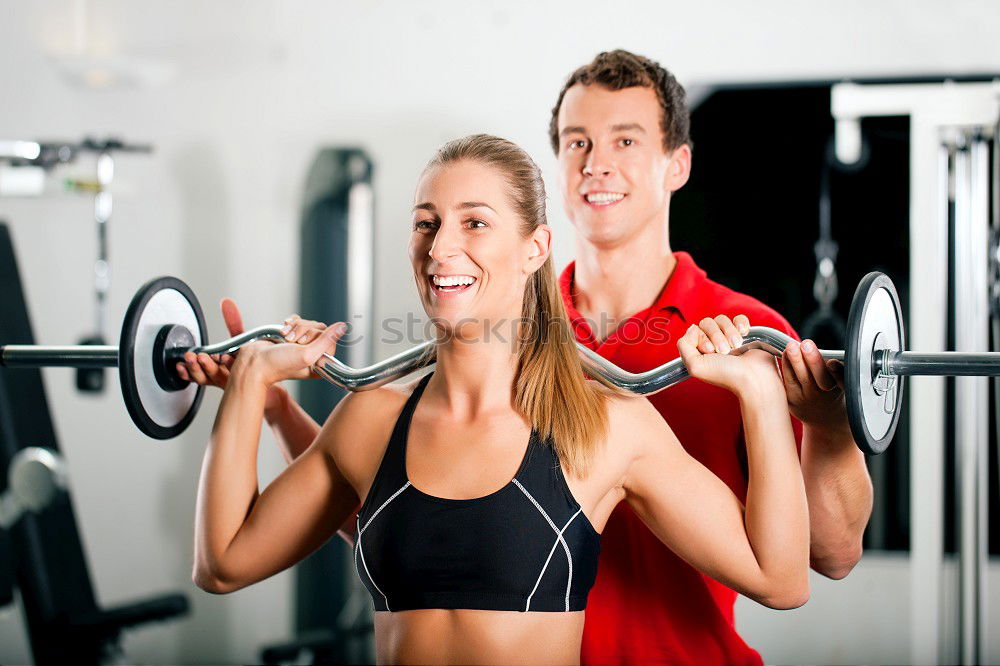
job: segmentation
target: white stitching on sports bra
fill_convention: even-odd
[[[563,532],[559,530],[545,511],[535,499],[516,478],[512,481],[525,495],[542,515],[557,535],[557,543],[561,543],[567,557],[568,563],[568,576],[565,600],[565,610],[569,612],[569,595],[571,587],[573,565],[570,551],[563,537]],[[580,508],[567,523],[566,528],[575,517],[583,510]]]
[[[369,579],[374,587],[383,597],[385,601],[387,611],[390,611],[387,597],[378,586],[371,575],[365,560],[361,544],[361,538],[364,531],[371,525],[373,521],[382,510],[389,503],[411,485],[408,480],[404,485],[386,500],[372,515],[363,528],[360,523],[360,515],[358,519],[358,530],[356,543],[355,562],[357,570],[357,564],[358,554],[360,553],[361,562]],[[360,577],[360,569],[358,573]]]
[[[582,507],[572,516],[558,533],[552,547],[533,588],[527,599],[525,611],[529,611],[531,599],[537,589],[551,559],[556,547],[561,539],[564,532],[582,510]],[[572,560],[570,557],[569,562],[569,577],[567,583],[567,588],[565,604],[567,613],[569,610],[569,600],[570,582],[572,578]]]

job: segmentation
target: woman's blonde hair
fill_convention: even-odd
[[[514,405],[538,432],[543,441],[550,440],[562,462],[577,475],[585,475],[608,426],[607,395],[586,381],[550,255],[541,267],[531,275],[525,287],[520,331],[517,337],[517,370],[514,387]],[[510,199],[522,220],[521,235],[528,236],[540,225],[546,223],[544,186],[540,170],[526,152],[510,141],[486,134],[477,134],[451,141],[443,146],[428,164],[427,169],[467,160],[496,168],[505,178],[510,188]]]

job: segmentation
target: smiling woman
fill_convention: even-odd
[[[544,218],[544,191],[538,168],[519,147],[495,136],[475,135],[446,144],[429,163],[417,184],[409,254],[420,301],[437,328],[436,371],[414,383],[349,394],[338,405],[309,449],[258,495],[256,453],[268,387],[283,379],[303,377],[321,353],[332,353],[344,327],[332,325],[309,342],[246,345],[233,364],[203,467],[197,507],[195,582],[215,594],[236,590],[289,567],[323,544],[359,505],[353,561],[373,600],[378,661],[386,663],[578,663],[585,610],[597,571],[600,535],[614,507],[624,499],[662,541],[704,573],[771,607],[795,607],[808,597],[808,516],[783,387],[770,354],[755,350],[736,357],[711,352],[705,330],[694,326],[676,343],[692,376],[735,392],[743,408],[751,482],[745,509],[726,485],[686,453],[666,423],[644,397],[625,396],[585,378],[550,262],[551,234]],[[507,322],[510,337],[495,334]],[[718,320],[737,336],[733,322]]]
[[[561,456],[579,473],[586,469],[597,440],[606,431],[604,397],[585,382],[581,374],[573,337],[561,298],[550,253],[551,231],[546,223],[544,186],[539,169],[526,153],[510,141],[480,134],[453,141],[442,147],[428,165],[417,187],[414,226],[409,252],[415,275],[428,275],[452,285],[459,276],[476,284],[453,290],[419,288],[426,313],[439,320],[438,331],[449,336],[461,322],[463,336],[484,337],[491,331],[505,332],[519,363],[513,402],[530,422],[541,428],[543,437],[553,439]],[[445,301],[451,296],[465,296],[465,300]],[[470,202],[469,193],[483,194]]]

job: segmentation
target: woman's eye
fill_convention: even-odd
[[[427,229],[433,229],[435,224],[434,220],[419,220],[414,223],[414,229],[418,230]]]
[[[485,222],[477,219],[470,219],[468,222],[471,228],[484,228],[488,226]],[[479,224],[481,226],[475,226]]]
[[[628,146],[633,145],[634,141],[632,139],[628,138],[624,138],[620,140],[620,144],[623,146]]]

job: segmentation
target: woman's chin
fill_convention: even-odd
[[[443,312],[439,309],[433,309],[427,312],[434,325],[436,339],[440,342],[451,340],[461,340],[467,342],[475,342],[482,338],[483,328],[481,321],[473,314],[466,312],[461,313]]]

